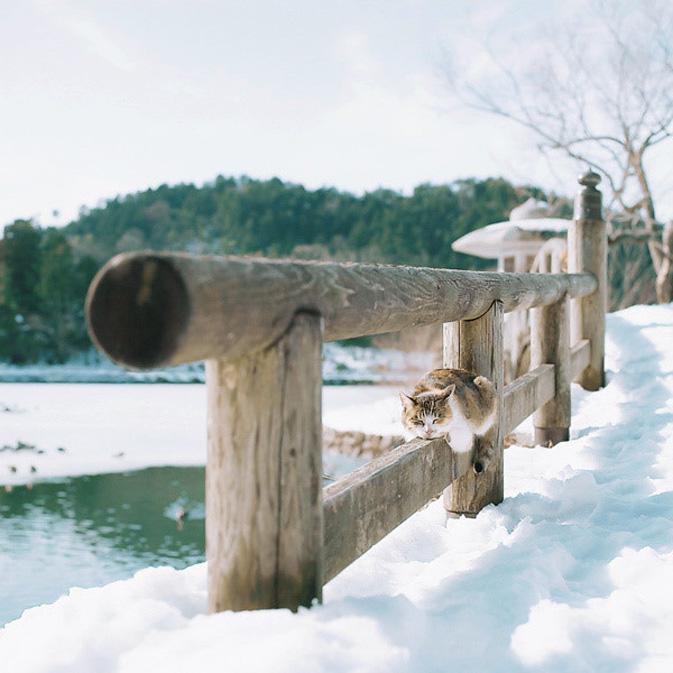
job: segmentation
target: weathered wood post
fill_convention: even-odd
[[[601,193],[597,188],[601,177],[595,172],[589,171],[579,178],[579,182],[582,187],[576,196],[574,218],[568,233],[568,269],[569,273],[590,272],[597,278],[598,288],[593,294],[571,301],[571,341],[573,345],[583,339],[590,339],[591,347],[590,363],[576,379],[586,390],[597,390],[605,384],[604,362],[605,342],[605,327],[608,291],[607,274],[607,227],[602,217]]]
[[[480,473],[472,469],[457,479],[444,491],[444,505],[447,511],[456,515],[475,516],[485,506],[492,503],[497,504],[503,501],[504,493],[503,435],[501,422],[504,364],[503,335],[503,303],[496,301],[484,315],[473,320],[444,323],[444,349],[443,358],[445,367],[466,369],[487,377],[493,382],[498,393],[498,407],[495,458],[489,467]]]
[[[667,222],[664,226],[662,237],[663,253],[660,267],[656,277],[656,289],[657,301],[660,303],[670,303],[673,299],[673,262],[672,258],[673,252],[673,220]]]
[[[301,605],[308,606],[322,595],[322,561],[323,527],[322,521],[321,320],[316,314],[298,313],[283,336],[267,349],[233,360],[207,360],[208,428],[208,453],[206,473],[206,545],[208,564],[209,611],[284,608],[295,610]]]
[[[569,439],[569,433],[571,410],[571,397],[570,392],[571,370],[569,334],[569,299],[565,297],[555,303],[531,309],[531,370],[543,364],[554,364],[555,390],[554,398],[538,409],[534,415],[535,443],[545,446],[551,446]]]

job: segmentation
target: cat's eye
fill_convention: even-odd
[[[419,420],[420,419],[415,419],[413,422],[414,425],[424,425],[423,421]]]

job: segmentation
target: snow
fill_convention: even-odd
[[[521,242],[533,241],[532,251],[538,248],[543,239],[543,235],[550,237],[551,235],[564,236],[569,226],[572,221],[558,218],[535,218],[533,219],[523,219],[494,223],[468,233],[458,239],[452,243],[452,249],[458,252],[489,259],[494,259],[526,250],[522,247]]]
[[[0,382],[11,383],[202,383],[206,380],[203,363],[199,362],[147,371],[129,371],[118,366],[96,352],[88,352],[62,365],[35,364],[19,366],[0,362]],[[428,368],[432,358],[425,352],[405,352],[394,349],[368,348],[337,343],[326,343],[323,350],[323,381],[327,384],[351,384],[398,381],[407,379],[411,372],[420,372]]]
[[[206,465],[206,387],[199,384],[120,385],[116,384],[0,384],[0,484],[16,485],[47,478],[118,472],[154,466],[191,466]],[[323,424],[339,430],[349,429],[384,434],[399,434],[399,403],[396,386],[326,386],[323,390]],[[324,461],[324,471],[331,476],[341,475],[355,468],[362,460],[327,451]],[[15,448],[20,443],[32,447],[21,450],[2,450],[4,446]],[[361,415],[362,405],[371,405],[371,414]]]
[[[512,209],[509,216],[510,221],[518,220],[537,219],[545,218],[549,216],[552,210],[549,204],[545,201],[537,200],[533,197],[529,197],[525,202]]]
[[[195,384],[182,385],[160,384],[149,386],[105,384],[0,384],[0,399],[11,411],[0,412],[0,484],[16,485],[39,479],[125,471],[154,466],[183,466],[206,465],[206,386]],[[339,386],[323,388],[323,424],[339,430],[349,429],[384,434],[399,434],[399,403],[395,386]],[[330,475],[344,473],[336,463],[354,468],[359,461],[330,454],[326,456],[325,471]],[[2,450],[3,446],[16,448],[19,442],[34,448],[16,451]],[[364,404],[370,405],[370,413],[362,416],[361,409]]]
[[[74,589],[53,604],[30,609],[0,632],[0,661],[14,673],[137,673],[157,669],[163,673],[227,671],[432,673],[441,671],[482,672],[655,673],[673,670],[673,420],[673,306],[636,307],[608,316],[607,360],[610,384],[595,394],[573,389],[574,412],[571,440],[552,449],[513,447],[506,452],[506,499],[501,505],[484,509],[476,519],[446,520],[438,500],[418,512],[326,586],[324,604],[294,615],[285,610],[205,615],[206,572],[203,564],[181,571],[149,567],[127,580],[92,589]],[[350,408],[351,419],[373,428],[377,417],[387,429],[390,409],[384,395],[367,403],[365,390]]]

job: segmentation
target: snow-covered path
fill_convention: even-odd
[[[474,520],[450,520],[446,526],[440,503],[434,503],[418,513],[325,587],[325,605],[293,615],[284,610],[205,616],[205,568],[199,565],[186,570],[146,569],[130,580],[88,590],[75,590],[52,605],[32,609],[0,631],[0,660],[14,673],[132,673],[149,670],[176,673],[186,671],[279,671],[317,673],[322,671],[501,672],[619,672],[656,673],[673,669],[673,307],[635,307],[608,317],[608,387],[591,395],[575,389],[572,440],[551,449],[513,447],[506,452],[506,500],[500,506],[487,508]]]

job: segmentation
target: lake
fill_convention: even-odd
[[[36,483],[30,489],[19,485],[8,492],[0,492],[0,625],[18,617],[26,607],[55,600],[72,586],[89,587],[128,577],[143,567],[161,565],[181,568],[204,560],[204,468],[147,468],[134,472],[96,475]],[[181,508],[187,515],[180,526],[175,517]]]
[[[18,617],[26,608],[55,600],[73,587],[90,587],[125,578],[146,566],[168,565],[178,568],[204,561],[205,386],[197,384],[74,384],[0,383],[0,625]],[[323,388],[324,423],[335,428],[394,434],[399,431],[397,388],[378,386],[341,386]],[[336,477],[349,471],[364,461],[326,452],[323,471]],[[175,517],[180,509],[187,514],[180,525]]]

